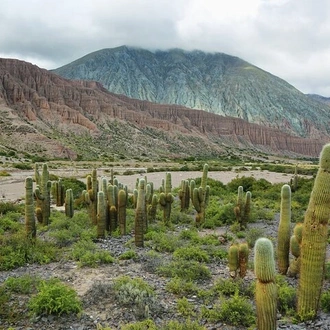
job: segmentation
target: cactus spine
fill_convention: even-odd
[[[105,195],[103,191],[99,191],[97,195],[97,236],[98,238],[102,238],[105,236],[106,220],[106,210]]]
[[[72,218],[74,214],[74,202],[73,193],[72,189],[68,189],[66,190],[65,203],[65,213],[67,217]]]
[[[174,199],[173,195],[171,193],[172,186],[171,179],[171,173],[167,172],[169,173],[166,173],[166,180],[164,190],[164,192],[161,192],[159,196],[159,203],[161,207],[163,210],[163,220],[166,225],[169,225],[170,221],[171,209],[171,204],[173,203]]]
[[[208,202],[209,198],[210,188],[207,184],[208,165],[204,163],[203,172],[203,173],[201,181],[201,186],[198,188],[194,188],[193,193],[193,204],[197,213],[195,222],[197,227],[198,227],[205,222],[205,212]]]
[[[36,185],[35,193],[37,200],[37,205],[36,212],[38,221],[44,225],[49,225],[50,209],[50,200],[51,186],[51,182],[49,179],[49,173],[47,164],[43,164],[42,170],[42,174],[40,175],[38,170],[38,166],[36,163],[35,170],[35,178],[37,186]]]
[[[145,200],[145,182],[144,178],[139,180],[138,192],[137,205],[135,213],[135,245],[138,247],[143,247],[144,245],[144,227],[146,215]]]
[[[278,264],[278,269],[280,274],[285,275],[287,272],[289,265],[290,236],[291,211],[291,190],[290,185],[286,184],[282,186],[281,193],[281,201],[280,216],[280,220],[278,230],[278,242],[277,246]]]
[[[273,244],[268,238],[259,238],[255,244],[254,269],[257,278],[256,285],[256,290],[255,294],[257,315],[257,330],[276,330],[277,326],[277,287],[275,283],[275,265]]]
[[[298,290],[298,315],[303,320],[311,319],[316,316],[319,305],[320,298],[324,275],[324,270],[328,233],[328,223],[330,216],[330,144],[326,144],[323,148],[320,155],[320,164],[318,172],[315,179],[308,206],[305,215],[302,236],[300,263],[300,276]]]
[[[33,239],[36,238],[36,228],[34,212],[33,188],[33,181],[32,177],[27,177],[25,180],[25,220],[26,234],[29,239]]]

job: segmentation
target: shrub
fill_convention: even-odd
[[[178,313],[185,317],[187,317],[194,316],[195,314],[194,310],[194,306],[190,303],[186,297],[184,297],[182,298],[177,300],[177,309]]]
[[[36,277],[29,275],[24,275],[20,277],[8,277],[4,283],[4,286],[8,291],[23,294],[28,294],[34,292],[40,280],[38,277]]]
[[[246,235],[246,240],[250,248],[253,248],[257,239],[264,236],[264,231],[260,228],[253,228],[249,229]]]
[[[211,273],[208,267],[202,264],[195,261],[179,260],[177,261],[173,261],[163,266],[158,267],[157,271],[161,275],[168,277],[178,277],[182,279],[194,281],[197,280],[206,280],[211,277]]]
[[[117,258],[120,260],[127,260],[131,259],[136,260],[138,257],[137,253],[133,250],[129,250],[124,252]]]
[[[30,165],[32,164],[26,163],[17,163],[13,165],[13,167],[21,170],[31,170],[34,168]]]
[[[321,308],[324,312],[329,313],[330,311],[330,291],[328,291],[323,293],[322,292],[321,297],[320,304]]]
[[[153,231],[146,234],[147,238],[148,238],[152,240],[148,241],[146,245],[153,248],[155,251],[162,252],[172,252],[182,245],[182,241],[178,240],[177,236],[172,233],[154,232]]]
[[[157,327],[153,320],[148,319],[143,321],[131,323],[121,326],[121,330],[157,330]]]
[[[234,296],[226,300],[222,300],[217,304],[213,306],[213,309],[207,309],[205,306],[202,310],[202,314],[210,321],[214,322],[221,321],[234,326],[250,326],[255,323],[255,319],[253,307],[250,302],[246,297],[242,297],[238,295],[237,291]]]
[[[188,318],[184,323],[176,320],[172,320],[170,321],[162,327],[161,326],[161,330],[206,330],[206,327],[205,327],[201,325],[196,321],[192,321]]]
[[[113,263],[114,259],[111,254],[107,251],[98,249],[97,245],[90,240],[80,240],[74,244],[72,250],[71,255],[74,260],[78,261],[80,266],[84,266],[95,267],[100,264],[104,264]]]
[[[126,307],[134,308],[134,309],[138,316],[145,316],[146,310],[148,310],[155,305],[155,294],[153,288],[146,282],[140,278],[135,278],[133,279],[127,276],[119,276],[115,281],[113,287],[114,291],[114,295],[119,304]]]
[[[23,212],[23,205],[18,204],[11,202],[0,202],[0,214],[4,215],[8,213],[8,212],[21,213]]]
[[[197,292],[198,288],[196,284],[189,280],[184,279],[177,277],[173,277],[166,285],[166,289],[167,291],[178,295],[181,296],[192,294]]]
[[[193,260],[201,262],[207,262],[209,261],[209,257],[206,252],[195,246],[189,246],[187,247],[182,247],[175,250],[173,254],[173,258],[176,260]]]
[[[47,281],[42,281],[38,287],[38,293],[30,299],[28,305],[30,309],[34,314],[39,315],[44,313],[49,314],[57,314],[57,315],[73,313],[79,313],[82,309],[81,303],[79,299],[75,290],[57,280],[51,280]]]

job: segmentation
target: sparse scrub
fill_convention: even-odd
[[[42,281],[38,287],[38,293],[30,299],[28,306],[32,313],[39,315],[44,313],[47,314],[54,314],[59,315],[63,314],[78,313],[82,310],[81,302],[78,298],[77,293],[71,288],[58,280],[51,280],[47,281]]]

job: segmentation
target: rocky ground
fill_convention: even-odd
[[[0,329],[6,329],[10,328],[18,330],[61,329],[88,330],[97,329],[97,325],[109,326],[113,329],[119,329],[121,324],[137,321],[141,319],[141,311],[134,307],[124,308],[117,303],[113,296],[112,285],[114,279],[122,274],[133,278],[139,277],[148,282],[154,289],[156,293],[156,298],[149,310],[149,315],[157,325],[172,319],[181,320],[185,319],[176,311],[176,301],[178,297],[166,291],[165,288],[168,278],[158,276],[155,272],[156,267],[170,258],[169,254],[162,254],[162,259],[153,259],[148,256],[149,247],[144,248],[134,248],[138,256],[137,260],[127,260],[117,261],[110,265],[100,266],[96,268],[79,268],[75,262],[63,260],[59,262],[46,265],[29,265],[10,271],[0,272],[0,283],[9,277],[27,274],[44,278],[56,277],[72,286],[77,292],[83,303],[83,311],[81,315],[62,316],[44,315],[33,318],[29,317],[23,300],[28,299],[23,296],[19,306],[22,317],[12,324],[0,321]],[[294,329],[298,330],[309,329],[330,329],[330,315],[320,312],[316,320],[307,323],[295,324],[279,315],[278,329]],[[100,247],[111,252],[116,257],[129,249],[129,243],[132,239],[131,234],[121,238],[110,238],[97,241]],[[220,278],[230,278],[226,260],[219,260],[208,265],[212,274],[211,281],[200,282],[201,286],[208,288],[213,280]],[[277,235],[277,221],[271,223],[259,223],[250,225],[262,228],[266,236],[273,237]],[[248,329],[244,327],[235,327],[220,323],[205,323],[206,329],[221,329],[225,330]],[[188,298],[197,313],[200,309],[202,304],[196,296],[192,295]],[[255,280],[253,272],[249,270],[244,280],[248,283]],[[225,228],[219,228],[211,233],[218,235],[221,240]],[[290,279],[290,284],[297,286],[297,279]],[[203,230],[199,234],[204,235],[210,231]],[[221,248],[226,248],[229,243],[225,243]],[[177,226],[176,231],[183,230]],[[253,252],[250,256],[253,260]],[[254,304],[253,299],[250,304]]]

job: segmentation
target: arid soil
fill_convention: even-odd
[[[33,171],[9,171],[11,176],[4,177],[0,177],[0,200],[17,200],[23,198],[25,193],[24,182],[26,177],[35,175]],[[239,172],[231,171],[225,171],[209,172],[207,177],[220,181],[225,184],[226,184],[236,177],[248,176],[252,176],[258,179],[263,178],[272,183],[289,183],[291,176],[287,174],[270,172],[266,171],[252,170]],[[127,186],[130,191],[135,188],[136,179],[141,176],[146,176],[149,182],[153,182],[156,189],[160,187],[162,181],[165,177],[165,172],[152,172],[154,173],[127,175],[117,175],[118,181]],[[182,172],[171,172],[172,182],[172,187],[174,188],[179,187],[182,179],[196,178],[201,177],[201,172],[195,171]],[[87,170],[50,170],[50,173],[62,177],[75,177],[85,181],[85,176],[91,172],[90,168]],[[98,170],[98,175],[108,177],[109,173],[105,172],[103,169]]]

